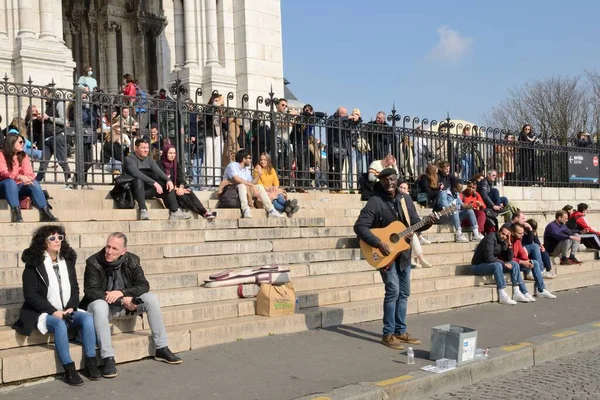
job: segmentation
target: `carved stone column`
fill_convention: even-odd
[[[34,9],[34,0],[21,0],[19,3],[18,13],[19,17],[19,28],[18,37],[34,37],[37,35],[36,26],[34,18],[31,17],[37,13]]]
[[[53,0],[39,0],[40,30],[40,39],[45,40],[51,41],[55,41],[56,37],[55,35],[54,18],[54,7]]]
[[[216,0],[205,0],[206,21],[207,53],[207,66],[220,66],[218,55],[218,36],[217,9]]]
[[[185,67],[189,68],[197,66],[197,48],[195,16],[195,0],[184,0],[184,17],[185,39]]]
[[[174,18],[175,48],[175,66],[180,68],[184,66],[185,62],[185,45],[184,22],[184,11],[182,5],[182,0],[175,0],[173,5],[174,9]]]
[[[70,28],[72,39],[72,51],[74,60],[76,64],[75,69],[75,76],[77,77],[81,76],[82,70],[82,63],[83,57],[82,57],[81,24],[81,20],[74,20],[70,22]]]
[[[118,61],[117,52],[117,33],[120,29],[120,25],[114,22],[105,22],[104,27],[107,35],[107,67],[108,93],[117,93],[118,89],[119,79],[117,65]]]
[[[7,16],[6,1],[2,0],[0,0],[0,39],[7,39],[8,37],[8,25]]]

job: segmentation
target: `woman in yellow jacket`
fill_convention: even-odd
[[[287,197],[287,193],[279,187],[279,181],[276,170],[272,165],[271,159],[268,154],[263,152],[260,156],[259,163],[255,166],[253,174],[254,178],[254,183],[262,185],[269,195],[275,209],[280,212],[285,212],[287,216],[291,218],[300,208],[296,199],[288,200]]]

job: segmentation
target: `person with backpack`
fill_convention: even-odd
[[[139,124],[141,132],[140,136],[144,136],[148,126],[149,116],[148,118],[147,108],[148,104],[146,99],[147,95],[145,91],[140,87],[138,80],[135,80],[134,84],[136,100],[135,101],[135,108],[136,118]]]

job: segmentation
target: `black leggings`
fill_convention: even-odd
[[[179,207],[176,197],[175,190],[167,191],[166,189],[166,185],[162,184],[163,194],[158,194],[155,187],[146,183],[140,179],[135,179],[131,186],[134,198],[136,199],[139,209],[147,209],[145,199],[156,198],[161,198],[169,210],[172,212],[178,211]]]

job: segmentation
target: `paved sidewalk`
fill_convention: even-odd
[[[184,363],[175,367],[151,360],[118,365],[119,375],[116,379],[94,382],[86,381],[84,387],[72,388],[60,381],[51,381],[14,389],[0,389],[0,398],[21,399],[39,399],[63,397],[89,399],[174,398],[178,400],[195,399],[244,399],[279,400],[292,399],[315,393],[330,392],[335,388],[359,382],[374,382],[410,373],[432,362],[428,361],[430,328],[447,322],[477,329],[479,333],[478,347],[494,347],[521,341],[534,336],[594,321],[600,321],[596,302],[600,295],[600,286],[557,293],[559,297],[555,300],[540,299],[534,304],[522,304],[512,307],[495,304],[463,308],[435,314],[416,315],[408,317],[409,333],[424,340],[421,346],[414,346],[417,359],[415,365],[406,366],[406,354],[380,345],[381,321],[242,341],[181,353]]]

